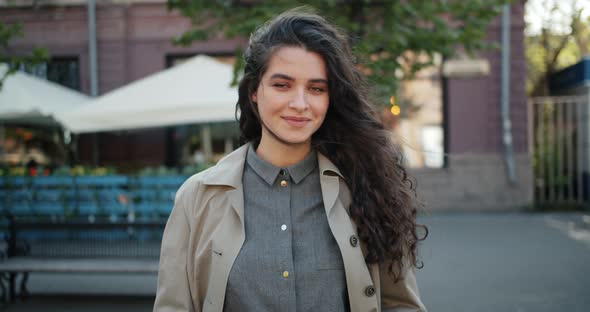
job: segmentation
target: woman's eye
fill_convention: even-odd
[[[278,89],[283,89],[288,87],[288,85],[284,83],[276,83],[272,85],[274,86],[272,87],[280,88]]]
[[[314,92],[322,93],[325,92],[325,88],[319,87],[311,87],[310,89]]]

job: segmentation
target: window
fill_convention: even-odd
[[[398,100],[403,111],[394,116],[391,123],[396,141],[402,147],[407,166],[414,168],[440,168],[444,166],[443,94],[443,84],[441,73],[442,58],[438,57],[434,61],[434,65],[423,69],[417,73],[413,79],[404,81],[400,85]],[[393,112],[386,112],[392,115]]]
[[[30,66],[24,66],[21,70],[40,78],[46,79],[72,89],[80,91],[80,83],[79,62],[77,57],[72,57],[70,58],[54,58],[49,61]]]

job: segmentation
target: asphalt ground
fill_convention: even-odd
[[[425,267],[417,272],[417,276],[422,298],[429,311],[441,312],[477,311],[482,312],[515,311],[555,312],[559,311],[578,312],[590,312],[590,213],[543,214],[527,213],[493,213],[488,214],[450,213],[439,213],[420,217],[419,221],[429,226],[430,235],[420,248],[420,257]],[[151,275],[79,275],[33,274],[29,280],[30,297],[25,301],[1,306],[0,311],[36,312],[41,311],[69,312],[76,311],[120,311],[124,312],[151,311],[156,287],[156,277]]]
[[[525,312],[530,311],[543,312],[556,311],[585,312],[590,311],[590,214],[571,213],[567,214],[446,214],[434,215],[422,219],[430,228],[430,236],[420,250],[425,266],[418,274],[419,284],[424,302],[431,311],[468,311],[489,312],[506,311]]]

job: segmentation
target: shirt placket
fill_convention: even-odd
[[[276,226],[278,234],[277,237],[284,242],[279,246],[285,246],[285,250],[281,251],[282,256],[281,263],[283,270],[281,273],[282,285],[284,290],[281,302],[284,302],[285,311],[296,311],[295,275],[293,259],[292,233],[292,226],[291,209],[290,205],[292,192],[292,181],[287,170],[281,169],[277,181],[278,193],[280,197],[280,207],[278,207],[279,215],[279,221]]]

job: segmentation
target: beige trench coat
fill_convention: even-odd
[[[188,179],[177,192],[175,203],[164,232],[160,261],[157,292],[154,310],[160,312],[187,311],[222,312],[229,272],[245,240],[244,207],[242,176],[248,145],[244,145],[223,159],[215,166]],[[413,269],[405,270],[404,278],[395,284],[387,273],[384,265],[367,265],[364,260],[363,248],[356,237],[356,229],[346,210],[351,200],[349,191],[338,169],[325,156],[318,154],[321,189],[329,225],[341,252],[344,265],[351,312],[388,311],[426,311],[420,299]]]

